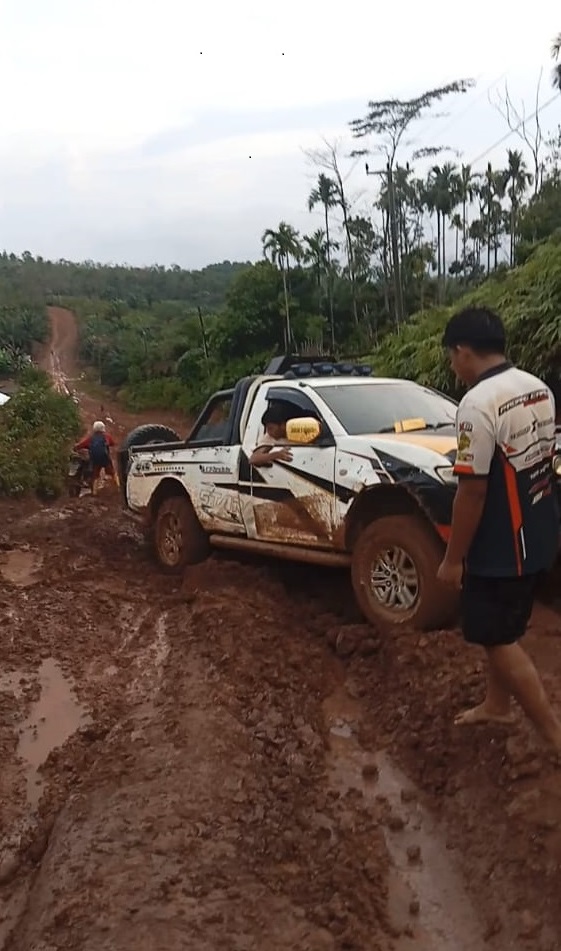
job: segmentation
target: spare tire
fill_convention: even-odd
[[[174,430],[166,426],[158,424],[147,424],[134,428],[124,439],[118,450],[118,471],[122,493],[126,502],[126,481],[130,465],[130,448],[134,446],[146,446],[154,444],[173,443],[182,443],[182,438]]]

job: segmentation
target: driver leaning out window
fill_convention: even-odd
[[[271,404],[263,415],[261,423],[265,431],[249,460],[250,464],[256,466],[270,465],[276,461],[291,462],[293,457],[291,452],[286,447],[290,444],[286,436],[286,430],[287,416],[286,411],[282,406]]]

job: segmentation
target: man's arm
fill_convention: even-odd
[[[249,463],[254,466],[270,465],[276,461],[284,461],[288,462],[292,461],[292,455],[289,450],[283,447],[275,448],[271,446],[263,446],[256,448],[249,459]]]
[[[453,506],[451,532],[444,560],[439,571],[440,580],[456,585],[460,585],[463,569],[463,563],[468,553],[480,522],[486,500],[488,477],[492,461],[496,448],[496,438],[494,421],[487,411],[474,405],[470,400],[459,407],[457,419],[458,448],[454,470],[459,482]]]
[[[90,445],[90,436],[88,435],[79,442],[74,447],[75,451],[88,450]]]
[[[448,543],[445,560],[454,565],[462,564],[468,552],[478,527],[484,508],[487,490],[487,478],[483,477],[464,478],[460,476],[459,483],[453,506],[451,533]]]

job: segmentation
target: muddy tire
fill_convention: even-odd
[[[126,482],[130,465],[130,456],[129,451],[131,447],[176,442],[181,442],[181,437],[172,429],[166,426],[158,424],[147,424],[138,427],[128,433],[117,451],[117,465],[121,489],[126,502]]]
[[[153,547],[158,564],[168,574],[182,574],[188,566],[205,560],[211,552],[208,537],[201,526],[191,502],[186,494],[165,497],[157,509],[151,534]]]
[[[444,627],[456,618],[458,607],[458,596],[436,580],[436,574],[444,552],[443,546],[432,528],[417,517],[404,515],[380,518],[364,528],[356,541],[352,556],[351,572],[353,589],[359,606],[368,621],[380,629],[403,625],[422,630]]]

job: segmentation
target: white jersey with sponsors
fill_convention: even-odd
[[[488,478],[488,487],[484,511],[467,559],[467,570],[477,575],[505,577],[538,573],[551,567],[557,553],[559,526],[552,463],[555,446],[555,406],[553,394],[540,379],[505,362],[482,375],[460,403],[457,416],[458,450],[454,469],[459,478]]]

